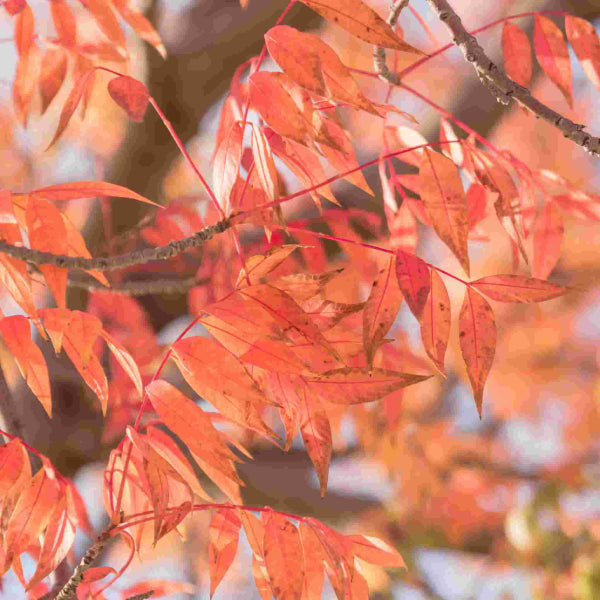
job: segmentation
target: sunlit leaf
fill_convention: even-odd
[[[504,302],[518,302],[523,303],[540,302],[561,296],[568,292],[568,288],[539,279],[526,277],[515,275],[494,275],[484,277],[472,282],[471,285],[481,292],[494,300]]]

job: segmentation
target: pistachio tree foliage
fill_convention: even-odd
[[[144,74],[140,39],[167,60],[167,49],[153,23],[132,0],[2,0],[0,7],[17,54],[11,93],[1,108],[3,170],[0,197],[1,364],[0,403],[4,441],[0,449],[0,575],[20,583],[27,598],[144,598],[178,593],[288,600],[316,600],[329,593],[341,600],[391,596],[393,585],[413,586],[422,597],[441,598],[453,584],[429,577],[416,549],[429,546],[483,555],[484,577],[517,565],[529,571],[531,594],[585,600],[600,597],[600,518],[597,502],[600,408],[594,396],[598,373],[593,308],[598,271],[600,196],[593,193],[600,143],[581,123],[592,115],[600,85],[600,42],[593,21],[545,7],[517,15],[500,1],[489,21],[474,23],[465,2],[397,0],[393,5],[360,0],[301,0],[319,27],[308,30],[288,24],[300,1],[292,0],[265,31],[260,54],[237,66],[221,108],[208,159],[200,160],[194,143],[183,144],[163,105],[149,91],[154,72]],[[281,502],[255,504],[245,466],[267,454],[281,453],[281,470],[290,451],[308,458],[326,504],[330,466],[338,454],[386,474],[394,492],[335,523],[319,514],[319,502],[302,513]],[[65,371],[82,386],[77,402],[92,398],[101,431],[102,495],[95,499],[56,466],[60,452],[38,447],[22,397],[35,397],[51,421]],[[129,128],[143,128],[153,110],[182,155],[166,172],[163,189],[130,189],[103,176]],[[491,140],[446,108],[468,83],[496,99],[504,120]],[[138,557],[172,554],[194,565],[188,579],[126,578],[140,569]],[[148,298],[187,298],[187,310],[169,316],[179,330],[165,342],[147,315]],[[65,181],[59,168],[65,149],[78,144],[94,153],[96,178]],[[112,232],[122,207],[133,202],[145,207],[144,219],[122,232]],[[553,432],[539,425],[523,448],[510,443],[516,419],[530,430],[555,412]],[[551,437],[557,441],[544,460],[525,460]],[[87,509],[103,504],[104,524],[92,528]],[[417,104],[435,116],[435,127],[425,128]],[[470,425],[460,428],[455,399]],[[88,542],[73,546],[79,530]],[[235,9],[252,12],[252,0]],[[541,142],[530,144],[532,127]]]

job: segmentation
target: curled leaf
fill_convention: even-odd
[[[141,82],[129,76],[119,76],[110,81],[107,88],[111,97],[119,106],[125,110],[130,118],[137,122],[142,122],[147,108],[150,97],[147,87]]]

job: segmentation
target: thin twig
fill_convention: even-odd
[[[111,293],[117,293],[129,296],[160,295],[165,295],[184,294],[194,287],[206,283],[207,279],[198,280],[194,277],[190,277],[181,280],[167,279],[125,282],[120,284],[111,284],[111,287],[107,287],[93,280],[85,281],[73,279],[68,281],[69,287],[77,288],[92,292],[101,291]]]
[[[86,551],[79,564],[67,582],[57,596],[55,600],[70,600],[75,597],[77,588],[82,581],[85,574],[91,567],[103,549],[107,541],[111,535],[112,524],[110,528],[101,533],[91,547]]]
[[[532,96],[530,91],[512,80],[491,61],[477,41],[477,39],[465,29],[459,17],[447,0],[426,0],[438,17],[448,28],[453,36],[453,41],[462,51],[467,61],[472,64],[480,80],[494,95],[501,104],[509,104],[513,99],[537,116],[560,130],[564,136],[593,155],[600,156],[600,138],[592,136],[583,131],[585,125],[575,123],[542,103]],[[390,71],[386,64],[385,49],[376,46],[374,53],[374,68],[381,79],[393,85],[400,85],[401,81],[397,73]],[[399,14],[398,5],[406,4],[402,1],[393,3],[387,23],[394,26]]]
[[[205,228],[191,236],[154,248],[148,248],[110,257],[87,258],[53,254],[10,244],[0,240],[0,252],[35,265],[51,264],[58,267],[79,270],[92,270],[105,271],[138,265],[154,261],[160,261],[169,259],[191,248],[201,246],[215,235],[224,232],[232,226],[231,217],[227,217],[212,225]]]

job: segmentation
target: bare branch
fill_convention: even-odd
[[[194,287],[206,283],[207,279],[197,280],[194,276],[180,280],[172,279],[164,279],[144,281],[136,281],[126,282],[119,284],[111,284],[111,287],[107,287],[95,281],[69,280],[68,283],[70,287],[82,289],[92,292],[98,291],[118,293],[131,296],[185,294]]]
[[[448,28],[453,36],[453,41],[462,51],[467,61],[472,64],[481,82],[487,87],[500,103],[508,105],[513,99],[537,116],[560,130],[564,136],[595,156],[600,156],[600,138],[592,136],[583,131],[585,125],[575,123],[545,105],[532,96],[529,90],[513,81],[489,59],[475,37],[465,29],[459,17],[447,0],[426,0],[439,18]],[[401,85],[400,79],[397,74],[389,70],[385,58],[385,49],[376,46],[374,50],[374,67],[380,78],[393,85]],[[393,26],[399,15],[397,5],[405,2],[396,2],[392,6],[388,21]]]
[[[148,248],[110,257],[83,258],[64,255],[58,255],[13,245],[0,240],[0,252],[35,265],[50,264],[58,267],[79,270],[91,270],[106,271],[138,265],[154,261],[166,260],[180,254],[189,249],[201,246],[215,235],[223,232],[230,228],[232,224],[230,216],[188,237],[154,248]]]

